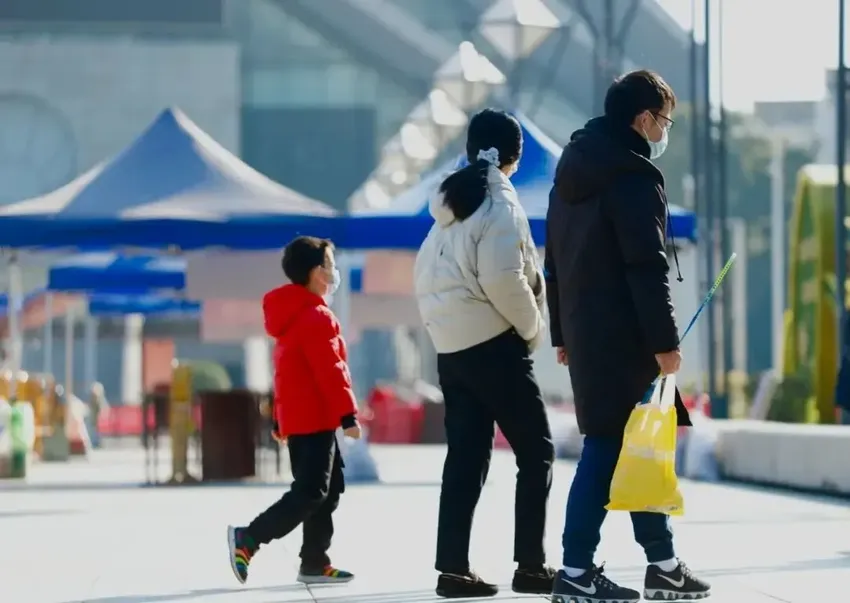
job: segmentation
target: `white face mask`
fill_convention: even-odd
[[[650,149],[650,159],[656,159],[662,156],[666,150],[669,142],[669,133],[667,127],[661,127],[654,116],[652,118],[662,131],[662,135],[660,140],[656,142],[650,140],[645,130],[644,129],[644,134]]]
[[[662,136],[659,142],[655,142],[649,141],[650,151],[650,158],[654,160],[662,156],[666,150],[669,142],[669,136],[667,128],[662,128]]]
[[[327,293],[328,297],[332,297],[338,289],[341,282],[341,275],[338,269],[335,266],[332,270],[332,279],[330,284],[329,282],[329,289]]]

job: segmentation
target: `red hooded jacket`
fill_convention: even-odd
[[[298,285],[288,284],[268,292],[262,299],[266,332],[276,340],[274,351],[275,379],[275,414],[280,435],[285,436],[334,430],[340,426],[343,417],[356,413],[357,408],[347,361],[347,351],[338,320],[321,297]]]

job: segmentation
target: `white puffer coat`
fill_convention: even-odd
[[[438,353],[450,353],[466,349],[486,341],[512,328],[528,343],[531,351],[535,349],[544,335],[545,286],[536,249],[525,212],[509,179],[498,168],[490,167],[487,174],[491,194],[472,216],[463,221],[457,221],[449,208],[444,205],[442,194],[435,194],[430,203],[430,212],[436,221],[418,252],[414,272],[415,291],[421,317]]]

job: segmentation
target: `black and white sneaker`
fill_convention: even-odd
[[[709,597],[711,593],[710,584],[696,577],[686,565],[680,561],[678,567],[670,572],[663,572],[657,565],[649,565],[646,572],[644,591],[644,599],[654,601],[674,601],[703,599]]]
[[[569,577],[563,569],[559,571],[554,582],[554,586],[551,599],[553,603],[638,603],[640,599],[640,593],[632,589],[621,587],[607,578],[603,572],[604,566],[595,567],[578,577]]]

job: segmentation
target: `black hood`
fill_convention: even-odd
[[[655,180],[663,187],[664,181],[660,170],[649,160],[650,148],[646,140],[630,127],[614,126],[605,116],[591,120],[573,134],[562,154],[556,170],[554,190],[561,201],[571,204],[580,203],[600,193],[618,177],[628,172],[642,173]]]

